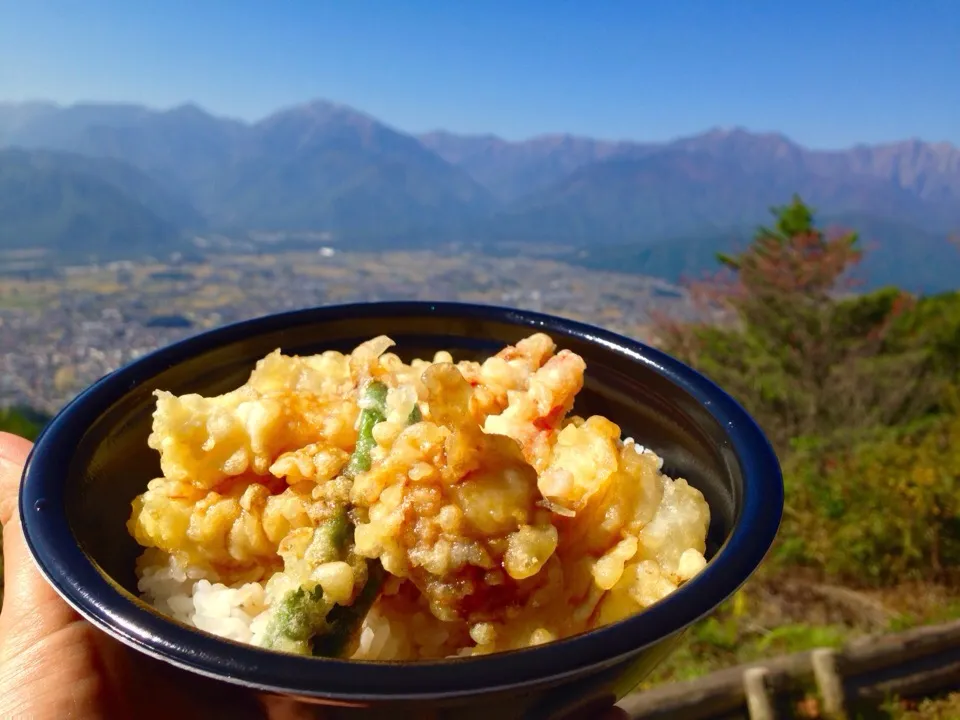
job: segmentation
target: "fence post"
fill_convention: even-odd
[[[811,663],[816,684],[823,703],[823,709],[830,717],[843,717],[845,713],[845,697],[842,679],[838,670],[836,650],[826,648],[818,648],[811,653]]]
[[[775,709],[766,685],[767,669],[763,666],[747,668],[743,674],[743,688],[750,720],[775,720]]]

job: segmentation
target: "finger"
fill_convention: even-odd
[[[4,609],[9,604],[14,612],[45,604],[58,596],[42,578],[37,570],[29,553],[23,534],[17,506],[21,476],[32,445],[28,440],[6,433],[0,433],[0,522],[4,527],[3,541],[5,565],[5,593]]]
[[[5,591],[0,619],[0,642],[5,658],[18,654],[29,646],[75,622],[79,617],[59,596],[40,574],[36,568],[25,541],[18,515],[5,525],[3,533],[4,572]]]
[[[4,583],[5,591],[2,610],[0,614],[0,640],[3,644],[3,654],[8,657],[19,652],[44,637],[65,627],[78,617],[62,600],[38,572],[25,542],[17,508],[17,500],[22,471],[32,445],[22,438],[6,433],[0,433],[0,520],[3,526]]]
[[[17,515],[17,501],[23,468],[33,444],[23,438],[7,433],[0,432],[0,523],[5,527],[13,516]]]

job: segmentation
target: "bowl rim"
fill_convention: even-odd
[[[132,648],[191,672],[261,691],[359,703],[393,700],[423,700],[502,691],[557,681],[607,667],[675,635],[716,608],[750,577],[770,549],[781,522],[784,489],[779,461],[765,434],[741,405],[708,378],[664,352],[633,339],[577,321],[510,307],[449,302],[406,301],[338,304],[265,315],[199,333],[153,351],[96,381],[64,407],[38,436],[23,471],[19,509],[28,548],[40,572],[64,600],[95,626]],[[187,627],[141,605],[103,574],[74,538],[65,509],[65,484],[73,454],[62,449],[76,447],[91,422],[132,389],[168,368],[195,355],[255,335],[350,317],[400,318],[426,315],[489,320],[549,333],[561,347],[566,336],[598,344],[652,370],[694,398],[722,428],[743,475],[743,494],[730,535],[702,572],[662,600],[631,617],[585,633],[539,646],[484,656],[413,662],[369,662],[285,655],[222,639]]]

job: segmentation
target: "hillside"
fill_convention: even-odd
[[[316,230],[388,240],[392,235],[418,229],[450,230],[492,209],[491,195],[465,172],[450,165],[410,137],[350,108],[321,101],[283,110],[251,126],[212,116],[190,104],[159,113],[139,108],[98,104],[78,105],[13,123],[11,106],[0,106],[0,128],[14,126],[1,141],[26,148],[47,148],[121,160],[140,169],[173,192],[184,192],[214,227],[233,230]]]
[[[195,208],[185,194],[160,182],[126,162],[108,157],[93,157],[70,153],[41,150],[31,150],[29,154],[30,163],[34,168],[56,171],[64,171],[79,175],[91,175],[103,181],[128,196],[164,221],[174,226],[200,230],[205,224],[204,216]]]
[[[344,235],[378,239],[421,229],[453,230],[466,221],[480,217],[494,206],[488,192],[461,170],[450,165],[411,138],[349,108],[322,101],[280,112],[253,126],[243,144],[237,150],[228,177],[223,179],[212,213],[220,223],[246,228],[325,230]]]
[[[178,226],[199,217],[189,206],[174,198],[137,170],[119,163],[47,151],[2,150],[0,154],[0,250],[23,249],[43,250],[62,260],[84,262],[93,259],[113,259],[161,256],[190,249]]]
[[[745,237],[766,217],[768,209],[799,192],[825,220],[848,218],[866,222],[861,231],[880,246],[873,279],[931,291],[957,287],[956,273],[939,260],[954,252],[945,239],[960,228],[960,150],[946,143],[902,142],[829,151],[807,149],[778,134],[722,128],[660,144],[554,135],[513,142],[490,135],[461,136],[441,131],[414,137],[356,110],[323,100],[281,110],[254,124],[218,117],[190,104],[159,112],[141,106],[86,103],[63,108],[48,103],[0,104],[0,145],[67,152],[120,164],[91,173],[179,232],[204,229],[242,235],[252,230],[329,233],[330,241],[368,249],[450,242],[510,243],[512,247],[566,245],[595,265],[605,256],[635,258],[627,264],[670,276],[696,271],[731,238]],[[120,172],[141,174],[121,180]],[[15,231],[30,234],[29,223]],[[135,243],[152,247],[154,239]]]

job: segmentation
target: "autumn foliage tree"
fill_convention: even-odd
[[[720,255],[721,271],[707,280],[692,284],[690,290],[700,312],[701,322],[680,322],[659,318],[657,334],[663,348],[705,372],[744,403],[762,425],[781,454],[787,451],[796,438],[810,436],[823,438],[898,421],[922,412],[936,392],[925,369],[927,358],[921,343],[901,347],[896,354],[884,352],[896,319],[914,302],[912,297],[892,289],[860,297],[853,296],[854,270],[862,256],[856,232],[827,233],[815,226],[813,212],[796,196],[788,206],[774,208],[775,225],[759,228],[749,248],[735,256]]]
[[[862,254],[856,233],[827,233],[816,227],[812,210],[796,197],[789,205],[774,209],[774,226],[759,228],[750,246],[737,255],[719,257],[723,268],[714,276],[689,287],[700,317],[689,323],[661,318],[656,331],[662,347],[712,377],[746,406],[772,439],[784,465],[787,496],[784,523],[773,562],[807,566],[844,582],[891,583],[908,574],[938,578],[960,560],[960,454],[960,293],[917,299],[894,288],[856,295],[853,278]]]

